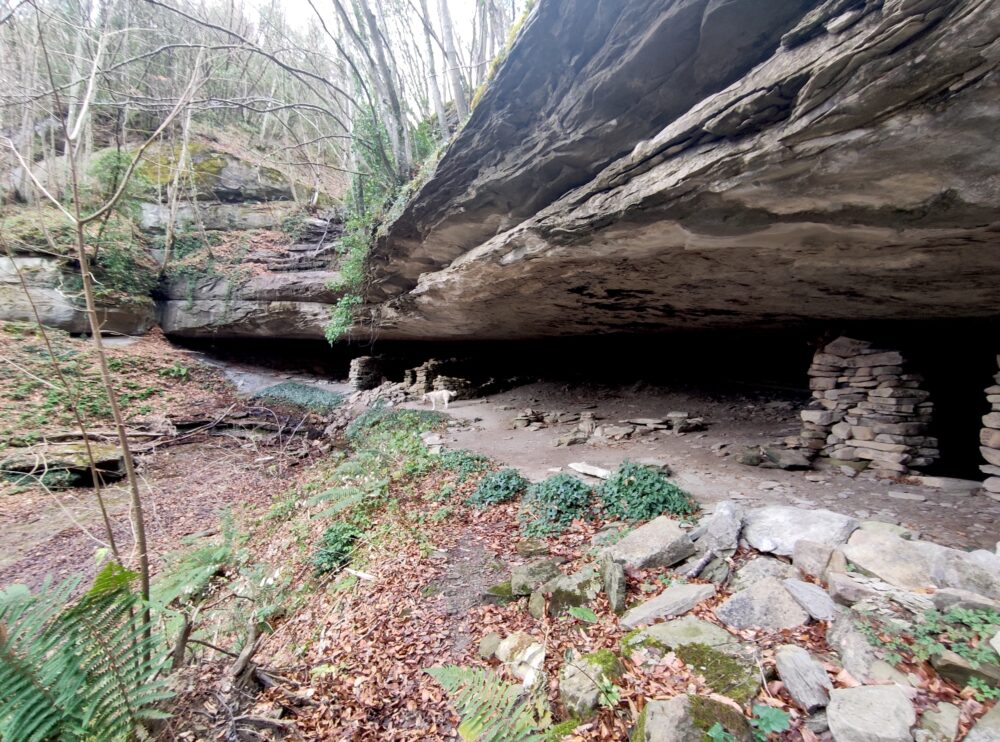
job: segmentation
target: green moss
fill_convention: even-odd
[[[594,666],[600,668],[601,672],[609,679],[617,679],[623,674],[624,669],[617,655],[609,649],[605,648],[586,655],[581,659]]]
[[[640,628],[631,631],[622,637],[620,641],[620,646],[623,654],[630,654],[641,648],[654,648],[661,651],[666,652],[668,648],[664,644],[653,637],[645,634],[644,629]]]
[[[580,719],[571,718],[556,724],[547,731],[545,737],[548,742],[557,742],[572,732],[582,723]]]
[[[487,595],[494,599],[497,603],[504,604],[517,600],[519,596],[514,595],[510,580],[493,586],[486,590]]]
[[[727,731],[739,740],[749,739],[749,725],[745,717],[737,710],[723,703],[701,696],[689,695],[689,707],[691,718],[695,726],[703,732],[702,742],[713,742],[706,732],[718,722]]]
[[[723,653],[704,644],[689,644],[675,648],[676,655],[695,672],[702,675],[709,686],[716,692],[729,697],[741,704],[747,704],[759,691],[759,678],[755,668],[729,655]]]
[[[645,738],[645,729],[648,705],[646,706],[640,714],[630,734],[630,742],[644,742]]]

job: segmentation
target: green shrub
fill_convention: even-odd
[[[688,493],[667,479],[655,469],[625,460],[600,488],[599,495],[606,513],[611,516],[631,520],[648,520],[666,512],[675,515],[691,515],[698,508]]]
[[[464,483],[472,475],[487,471],[491,468],[492,462],[488,457],[462,449],[442,453],[439,459],[439,464],[444,470],[458,473],[457,481],[459,484]]]
[[[348,294],[341,297],[330,311],[330,318],[324,328],[324,336],[331,345],[347,334],[354,323],[356,309],[363,304],[363,300],[360,296],[353,294]]]
[[[524,533],[530,536],[538,536],[561,532],[567,528],[573,520],[587,515],[591,504],[591,488],[580,480],[562,472],[530,486],[523,502],[520,516]]]
[[[480,480],[475,491],[467,500],[468,504],[482,507],[510,501],[525,491],[529,484],[517,469],[508,468],[500,471],[489,473]]]
[[[873,645],[884,648],[886,660],[896,665],[910,655],[917,661],[926,661],[933,655],[946,650],[950,650],[970,661],[973,666],[994,661],[996,654],[988,642],[1000,629],[1000,613],[987,609],[953,608],[945,612],[930,610],[924,613],[920,621],[904,632],[884,625],[872,615],[858,626]]]
[[[347,427],[345,433],[347,438],[353,442],[357,442],[368,434],[382,430],[394,430],[419,434],[431,430],[445,420],[445,416],[441,413],[435,411],[400,409],[379,405],[374,405],[352,421]]]
[[[329,526],[323,533],[320,546],[310,558],[317,575],[325,574],[339,569],[349,563],[355,542],[361,534],[360,530],[355,526],[345,522],[336,522]]]

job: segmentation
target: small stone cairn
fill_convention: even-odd
[[[986,389],[987,399],[991,411],[982,418],[984,426],[980,433],[981,453],[987,463],[981,466],[981,471],[988,476],[983,485],[987,493],[995,499],[1000,499],[1000,372],[994,376],[994,384]],[[1000,354],[996,359],[1000,367]]]
[[[874,348],[870,342],[840,336],[815,355],[809,370],[810,384],[814,399],[802,413],[801,446],[819,455],[846,462],[868,462],[877,472],[895,475],[930,466],[939,456],[937,440],[926,435],[934,407],[928,391],[921,389],[923,377],[905,370],[906,360],[900,352]],[[995,458],[1000,474],[1000,451]],[[995,423],[1000,429],[1000,413]],[[1000,448],[1000,433],[996,442]]]

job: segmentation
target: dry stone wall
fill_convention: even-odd
[[[876,348],[869,342],[840,336],[815,355],[809,370],[810,384],[814,399],[801,414],[803,426],[800,436],[803,447],[823,456],[847,462],[870,461],[870,467],[880,472],[902,474],[931,465],[939,456],[937,440],[927,434],[933,410],[929,392],[922,388],[922,376],[906,371],[906,360],[900,352]]]
[[[981,452],[987,464],[980,466],[982,472],[988,476],[983,485],[987,492],[996,495],[1000,495],[1000,372],[994,376],[994,384],[986,389],[987,401],[990,405],[990,412],[983,416],[983,428],[980,433]],[[996,359],[1000,367],[1000,354]]]

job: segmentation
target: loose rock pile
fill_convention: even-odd
[[[371,356],[362,356],[351,360],[349,374],[349,383],[355,390],[364,391],[375,389],[383,382],[380,360]]]
[[[710,696],[688,692],[666,701],[649,699],[635,719],[631,739],[658,742],[699,741],[716,722],[739,739],[747,739],[747,721],[736,709],[748,709],[765,682],[778,678],[815,738],[835,742],[952,742],[969,712],[949,703],[928,704],[920,676],[904,673],[881,657],[863,627],[876,616],[903,630],[920,622],[926,609],[1000,609],[1000,552],[967,552],[913,539],[913,533],[883,522],[863,521],[829,511],[772,506],[747,511],[735,502],[717,503],[711,515],[693,529],[663,515],[609,542],[603,531],[594,536],[593,560],[569,574],[561,573],[562,560],[542,557],[535,548],[523,554],[534,558],[515,568],[507,592],[512,598],[530,594],[528,609],[534,617],[557,616],[574,606],[587,606],[605,592],[623,630],[619,653],[609,650],[567,659],[557,677],[540,679],[558,684],[563,706],[576,718],[587,719],[600,707],[602,694],[622,674],[621,657],[651,668],[675,657],[698,673],[713,692]],[[963,687],[977,679],[992,686],[1000,683],[1000,634],[988,641],[996,651],[990,660],[974,663],[943,647],[932,650],[931,663],[940,676]],[[543,652],[544,641],[518,632],[502,646],[517,645],[518,652],[494,652],[520,678],[539,679],[533,659]],[[658,594],[627,605],[626,578],[655,569],[667,569],[668,585]],[[1000,713],[995,709],[974,723],[968,740],[1000,740]],[[788,640],[804,633],[826,638],[805,648]],[[498,637],[487,637],[489,651],[497,646]],[[732,559],[750,549],[750,560]]]
[[[983,485],[987,493],[995,499],[1000,500],[1000,372],[994,376],[995,385],[986,388],[987,400],[991,406],[991,412],[983,417],[984,426],[980,434],[981,452],[987,463],[980,467],[982,472],[988,476]],[[1000,355],[997,360],[1000,367]]]
[[[930,466],[939,456],[937,439],[926,435],[934,407],[919,375],[905,371],[906,360],[899,352],[874,348],[870,342],[840,337],[815,354],[809,373],[814,400],[801,414],[803,426],[800,436],[801,446],[820,455],[843,462],[868,462],[875,471],[896,475]],[[1000,466],[1000,452],[996,458]]]

